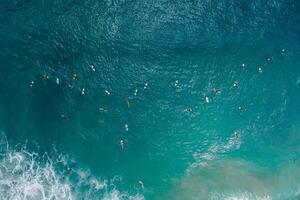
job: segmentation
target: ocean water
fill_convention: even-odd
[[[296,0],[186,0],[182,1],[160,0],[153,1],[115,0],[0,0],[0,200],[25,200],[98,199],[109,200],[113,199],[202,200],[210,199],[247,200],[257,199],[292,200],[300,199],[300,8],[300,2]]]

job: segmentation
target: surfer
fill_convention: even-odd
[[[85,88],[82,88],[81,93],[83,96],[85,93]]]
[[[124,148],[124,141],[122,140],[120,140],[120,144],[122,151]]]
[[[139,184],[142,189],[144,189],[144,183],[141,181],[139,181]]]
[[[210,102],[209,97],[207,95],[205,98],[205,102],[208,103]]]
[[[192,109],[189,107],[187,108],[183,111],[190,113],[192,112]]]
[[[107,90],[105,90],[105,92],[107,95],[111,95],[111,93]]]
[[[144,89],[147,89],[148,85],[148,83],[145,83],[144,85]]]
[[[239,112],[242,112],[246,110],[246,108],[242,106],[241,106],[240,105],[238,109],[241,111]]]
[[[128,97],[126,97],[125,99],[126,101],[127,107],[129,110],[130,106],[130,102]]]
[[[213,91],[216,95],[221,94],[221,90],[219,89],[213,88]]]
[[[237,131],[234,131],[234,136],[237,138],[239,138],[239,135]]]
[[[77,80],[78,78],[78,76],[75,72],[72,77],[72,80]]]
[[[68,87],[69,91],[72,91],[73,87],[73,86],[69,84]]]
[[[234,88],[238,87],[238,81],[234,81],[233,83],[233,87],[236,87]]]
[[[59,85],[60,83],[60,82],[59,78],[56,78],[56,84]]]
[[[69,119],[67,115],[63,114],[61,114],[61,118],[65,120],[68,120]]]
[[[89,66],[91,67],[91,70],[95,72],[96,70],[94,65]]]
[[[44,74],[43,77],[44,80],[49,80],[50,77],[48,76],[50,75]]]
[[[99,108],[100,112],[108,112],[108,109],[101,107]]]

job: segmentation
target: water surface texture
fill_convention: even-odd
[[[1,0],[0,5],[0,185],[0,199],[54,200],[73,199],[134,199],[181,200],[254,199],[295,200],[300,198],[300,2],[296,0],[174,0],[14,0]]]

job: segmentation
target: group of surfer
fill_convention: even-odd
[[[217,95],[221,94],[221,89],[216,88],[212,88],[214,89],[212,90],[215,95]],[[234,82],[233,80],[232,86],[233,88],[237,88],[239,86],[239,82],[235,80]],[[239,106],[238,109],[241,113],[242,112],[246,111],[246,108],[243,106]],[[192,108],[189,107],[185,109],[184,108],[184,112],[192,113]],[[210,98],[207,96],[205,96],[204,99],[206,104],[210,103]],[[263,72],[262,66],[261,66],[259,68],[258,66],[258,71],[261,75]],[[175,88],[176,87],[179,87],[179,82],[177,79],[174,83]],[[273,57],[271,56],[267,58],[267,62],[268,60],[269,62],[273,60]],[[284,49],[282,49],[281,52],[282,55],[286,54],[286,50]],[[246,68],[246,64],[242,63],[244,64],[241,64],[241,68],[244,69]]]
[[[217,95],[221,94],[221,89],[217,88],[213,88],[212,91],[215,95]],[[128,109],[130,109],[131,105],[129,97],[125,97],[125,101]],[[119,144],[122,150],[125,148],[125,143],[124,139],[119,140]],[[232,88],[238,88],[239,86],[239,82],[235,80],[232,84]],[[108,109],[104,107],[100,107],[99,110],[100,112],[104,113],[108,112]],[[76,81],[78,78],[78,74],[74,73],[71,78],[72,81]],[[208,104],[210,103],[210,99],[209,96],[205,96],[204,99],[205,103]],[[238,109],[241,113],[242,112],[246,111],[246,108],[243,106],[239,106]],[[69,120],[69,117],[65,114],[61,114],[61,118],[65,120]],[[56,78],[54,82],[58,85],[62,84],[59,78]],[[180,85],[179,80],[175,80],[174,85],[176,87],[180,87]],[[186,112],[190,113],[192,112],[192,108],[188,107],[183,111]],[[125,123],[124,128],[127,133],[129,131],[129,127],[127,123]],[[43,78],[45,80],[49,80],[50,76],[44,73]],[[263,67],[261,65],[258,69],[259,74],[263,73]],[[133,93],[134,97],[138,95],[138,89],[135,89]],[[94,65],[89,66],[94,73],[96,70]],[[68,84],[68,88],[71,92],[73,88],[72,84]],[[81,88],[81,95],[85,95],[85,88]],[[104,91],[106,95],[111,95],[111,92],[108,90]],[[143,188],[144,188],[144,183],[141,181],[139,181],[139,185]],[[146,89],[149,87],[148,83],[145,83],[143,88]],[[36,82],[32,81],[30,83],[30,87],[33,87],[35,83]],[[286,54],[286,50],[282,48],[281,52],[282,54]],[[268,57],[266,61],[272,61],[273,59],[272,57]],[[246,64],[241,64],[241,66],[244,70],[246,68]],[[234,135],[235,137],[239,137],[237,132],[235,130]],[[73,169],[69,167],[67,171],[73,171]]]
[[[221,89],[217,88],[213,88],[212,90],[215,95],[217,95],[221,94]],[[129,97],[126,97],[125,100],[128,110],[131,106],[130,102]],[[235,80],[234,82],[233,80],[232,86],[233,88],[237,88],[239,86],[239,82]],[[119,142],[121,149],[124,149],[125,145],[124,141],[122,138]],[[104,113],[109,111],[108,110],[108,109],[104,107],[99,107],[99,111]],[[74,73],[71,78],[72,81],[76,81],[78,78],[78,74]],[[241,113],[242,112],[246,111],[246,108],[243,106],[239,106],[238,109]],[[205,103],[209,104],[211,99],[207,96],[206,96],[204,97]],[[65,120],[69,120],[69,117],[65,114],[61,114],[61,118]],[[180,80],[175,80],[174,84],[175,88],[180,86],[179,81]],[[184,110],[184,112],[192,113],[192,108],[189,107]],[[49,80],[50,76],[44,73],[43,78],[45,80]],[[85,87],[81,88],[81,95],[85,95]],[[126,132],[130,130],[129,129],[127,122],[124,126]],[[55,81],[58,86],[61,82],[59,78],[56,78]],[[89,66],[94,73],[96,70],[94,65]],[[72,84],[68,84],[68,88],[71,92],[73,88]],[[258,67],[258,72],[261,73],[263,72],[262,66]],[[135,89],[133,93],[134,96],[137,96],[138,92],[138,89]],[[111,95],[111,92],[108,90],[104,91],[106,95]],[[246,64],[242,63],[241,66],[244,70],[246,68]],[[30,82],[30,87],[32,87],[36,83],[33,81]],[[286,50],[282,48],[281,52],[282,54],[286,54]],[[148,83],[145,83],[143,88],[146,89],[148,88]],[[272,57],[268,57],[266,61],[272,61],[273,59]]]

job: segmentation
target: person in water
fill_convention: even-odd
[[[82,88],[81,93],[83,96],[85,93],[85,88]]]
[[[77,80],[78,78],[78,76],[75,72],[72,77],[72,80]]]
[[[124,148],[124,141],[122,140],[120,140],[120,144],[122,151]]]
[[[233,87],[236,87],[234,88],[238,87],[238,83],[239,85],[238,81],[234,81],[233,83]]]
[[[100,112],[108,112],[108,109],[101,107],[99,108]]]
[[[139,181],[139,184],[142,189],[144,189],[144,183],[141,181]]]
[[[129,131],[129,129],[128,124],[125,124],[124,129],[125,127],[125,131]]]
[[[144,85],[144,89],[147,89],[148,85],[148,83],[145,83]]]
[[[213,88],[213,93],[214,91],[215,95],[221,94],[221,90],[216,88]]]
[[[44,81],[45,80],[49,80],[50,79],[49,75],[45,74],[43,76]]]
[[[240,111],[241,112],[246,111],[246,108],[242,106],[238,106],[240,107],[238,108]]]
[[[184,111],[190,113],[192,112],[192,108],[189,107],[184,110]]]
[[[127,108],[129,109],[131,105],[130,106],[130,102],[128,97],[126,97],[125,100],[126,100]]]
[[[56,78],[56,84],[59,85],[60,83],[60,79],[58,78]]]
[[[175,80],[174,86],[177,87],[179,86],[179,81],[177,80]]]
[[[69,91],[72,91],[73,87],[73,86],[69,84],[68,87]]]
[[[234,136],[237,138],[239,138],[239,133],[236,131],[234,131]]]
[[[205,98],[205,102],[208,103],[210,102],[209,97],[207,95]]]
[[[61,114],[61,118],[65,120],[69,120],[68,116],[64,114]]]

